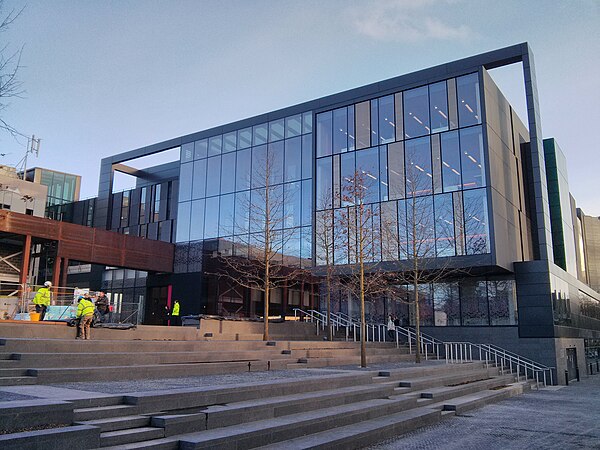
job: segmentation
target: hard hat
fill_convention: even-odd
[[[49,281],[46,281],[44,284],[44,286],[49,287],[53,286],[51,285],[53,284]]]

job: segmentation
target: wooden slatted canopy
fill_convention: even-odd
[[[34,238],[41,238],[57,242],[57,258],[64,260],[75,260],[81,262],[126,268],[152,272],[173,272],[174,244],[121,234],[114,232],[12,212],[0,210],[0,233],[10,233],[24,236],[26,242]]]

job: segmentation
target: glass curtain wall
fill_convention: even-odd
[[[339,194],[357,172],[361,174],[366,188],[363,202],[381,205],[379,211],[387,217],[385,223],[393,225],[398,234],[390,239],[382,239],[381,249],[375,249],[376,260],[409,259],[412,240],[417,239],[428,248],[426,258],[490,253],[485,167],[478,74],[474,73],[362,102],[318,114],[316,118],[316,211],[332,210],[336,216],[350,205],[344,203]],[[323,252],[316,249],[316,265],[323,264]],[[428,320],[435,322],[435,308]],[[410,224],[420,224],[417,232]],[[434,291],[432,295],[434,306],[436,295]]]

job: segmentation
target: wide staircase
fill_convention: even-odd
[[[0,440],[0,448],[101,448],[128,449],[141,448],[164,449],[248,449],[252,448],[291,449],[325,448],[330,449],[355,449],[437,422],[449,415],[456,414],[521,393],[530,387],[531,381],[516,382],[513,374],[505,374],[497,367],[487,367],[484,362],[459,364],[437,364],[382,371],[340,371],[297,379],[151,392],[142,392],[63,402],[14,401],[5,403],[0,409],[0,423],[14,423],[12,430],[5,425]],[[13,413],[20,409],[19,420],[35,429],[36,422],[43,415],[44,424],[56,423],[56,428],[18,433],[18,421],[10,421],[12,407]]]

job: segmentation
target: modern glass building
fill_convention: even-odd
[[[103,270],[101,288],[140,303],[146,323],[161,323],[164,306],[174,298],[180,299],[183,314],[206,313],[250,317],[262,314],[263,293],[217,276],[220,257],[249,258],[262,247],[265,227],[271,227],[278,264],[312,271],[311,277],[291,279],[271,292],[271,311],[278,315],[290,315],[294,308],[324,309],[324,294],[320,278],[326,261],[331,260],[340,274],[345,274],[357,257],[351,251],[356,237],[346,218],[355,217],[358,206],[371,218],[363,228],[372,236],[366,256],[369,269],[400,274],[417,256],[431,273],[444,274],[419,285],[423,331],[442,340],[494,343],[557,368],[560,375],[578,365],[583,373],[585,346],[600,339],[600,294],[592,289],[580,269],[585,242],[581,219],[569,194],[565,158],[553,139],[542,141],[533,56],[526,43],[463,59],[102,159],[98,197],[92,209],[81,207],[67,219],[84,224],[93,216],[93,226],[176,244],[174,273],[138,273],[121,269]],[[523,66],[528,117],[520,119],[488,73],[490,69],[517,63]],[[367,301],[367,320],[382,323],[389,313],[398,315],[405,325],[414,325],[413,309],[392,295],[376,294]],[[131,160],[179,148],[179,160],[141,170],[127,166]],[[333,310],[358,315],[357,299],[339,288],[333,294]],[[135,189],[113,193],[115,170],[137,177]],[[319,238],[324,231],[323,223],[331,223],[335,245],[330,260]],[[361,199],[343,194],[360,179]],[[404,287],[408,297],[413,289],[408,283]],[[416,242],[423,251],[415,255]]]

